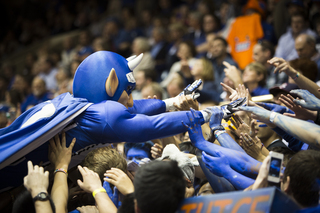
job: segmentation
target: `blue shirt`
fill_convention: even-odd
[[[268,89],[260,86],[259,86],[256,88],[251,92],[250,93],[252,97],[255,96],[265,95],[270,94]]]

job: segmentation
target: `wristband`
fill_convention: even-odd
[[[224,130],[217,130],[215,133],[215,138],[216,138],[220,135],[224,133],[226,133],[226,131]]]
[[[106,190],[104,188],[100,188],[95,190],[92,192],[92,194],[95,199],[96,194],[101,192],[105,192],[106,194]]]
[[[221,130],[225,130],[225,128],[221,125],[214,127],[212,129],[213,134],[215,134],[216,131]]]
[[[61,169],[56,169],[54,172],[55,175],[57,172],[62,172],[66,174],[67,175],[68,175],[67,171],[65,169],[59,168]]]
[[[291,79],[295,80],[301,75],[299,74],[301,73],[297,72],[295,77],[294,77]]]
[[[269,119],[271,123],[273,123],[275,118],[276,118],[277,114],[276,112],[271,112],[270,117],[270,119]]]

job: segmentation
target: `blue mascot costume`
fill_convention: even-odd
[[[141,142],[174,135],[188,130],[182,123],[189,124],[190,111],[164,113],[172,108],[175,98],[164,100],[150,99],[133,101],[131,92],[135,87],[135,80],[131,71],[141,62],[142,55],[126,59],[118,54],[106,51],[99,51],[87,57],[79,66],[74,77],[73,87],[74,97],[68,93],[63,94],[52,100],[39,104],[25,112],[8,127],[0,129],[0,190],[22,184],[23,178],[27,173],[27,161],[31,160],[34,164],[47,161],[48,150],[46,142],[55,135],[63,130],[66,130],[67,146],[75,136],[77,140],[74,149],[74,152],[91,144],[119,142]],[[209,121],[210,116],[210,110],[198,112],[202,123]]]

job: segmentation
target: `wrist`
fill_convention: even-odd
[[[48,189],[42,188],[36,188],[38,189],[34,189],[28,190],[30,193],[32,197],[32,198],[36,196],[40,193],[43,192],[48,193],[47,190]]]
[[[69,164],[58,164],[55,166],[55,170],[58,169],[63,169],[67,171],[69,166]]]
[[[97,188],[94,190],[92,192],[93,197],[95,198],[96,195],[100,193],[106,193],[106,191],[102,186],[98,188]]]

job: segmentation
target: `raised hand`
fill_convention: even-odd
[[[41,192],[47,192],[47,189],[49,185],[49,173],[48,171],[44,172],[44,168],[37,165],[33,166],[32,162],[30,161],[28,161],[28,175],[24,177],[24,185],[29,192],[31,193],[32,197],[33,197],[40,193]]]
[[[288,113],[286,113],[282,114],[284,115],[295,118],[305,120],[316,120],[317,113],[316,111],[312,111],[304,108],[299,105],[295,104],[294,101],[295,99],[289,94],[286,96],[282,94],[281,95],[279,99],[284,105],[294,112],[294,114]]]
[[[275,112],[277,112],[281,114],[285,113],[289,113],[293,114],[293,111],[292,111],[287,107],[276,104],[270,103],[257,102],[258,105],[268,110]]]
[[[60,168],[67,170],[71,159],[72,151],[76,141],[76,138],[73,139],[69,147],[67,149],[66,144],[66,137],[64,131],[62,134],[61,142],[58,134],[53,138],[49,140],[49,150],[48,157],[51,163],[54,164],[56,169],[62,169]]]
[[[209,125],[211,129],[220,125],[224,115],[223,111],[218,107],[212,107],[211,109],[211,113],[212,113],[209,121]]]
[[[320,100],[317,98],[307,90],[298,89],[290,91],[291,94],[294,94],[298,96],[304,100],[294,99],[293,102],[307,109],[312,110],[316,110],[316,111],[320,110]]]
[[[228,62],[224,61],[223,60],[223,64],[226,68],[224,70],[226,78],[227,77],[232,81],[233,81],[235,85],[241,84],[242,82],[242,80],[240,72],[236,67],[229,64]]]
[[[83,167],[79,165],[78,168],[83,178],[83,180],[82,182],[79,178],[77,181],[78,185],[86,192],[91,193],[95,190],[101,188],[102,188],[102,184],[99,175],[95,172],[91,170],[86,167]]]
[[[270,157],[271,156],[267,156],[264,160],[260,168],[259,173],[252,187],[252,191],[253,190],[260,188],[263,188],[268,186],[268,179],[267,181],[269,171]]]
[[[191,109],[190,108],[191,114],[192,115],[187,114],[188,117],[190,122],[190,126],[189,126],[183,122],[182,123],[188,130],[190,140],[194,142],[195,143],[202,141],[206,141],[205,140],[202,134],[201,121],[201,117],[197,114],[195,110]]]
[[[262,162],[264,159],[269,153],[269,152],[263,145],[258,137],[256,135],[254,138],[250,137],[251,136],[246,133],[242,134],[241,133],[240,140],[241,140],[240,142],[242,146],[242,147],[246,152],[249,155],[259,161]]]
[[[177,97],[177,101],[173,103],[174,106],[177,110],[182,111],[187,111],[191,108],[198,110],[199,108],[199,104],[196,99],[194,101],[193,95],[182,95]]]
[[[290,66],[289,62],[286,61],[282,58],[275,57],[267,61],[267,62],[275,67],[274,73],[279,72],[279,73],[284,72],[289,76],[292,78],[294,78],[296,76],[297,72],[295,69]]]
[[[134,187],[132,182],[128,176],[121,170],[117,168],[111,168],[111,170],[107,170],[105,174],[103,175],[107,178],[104,178],[104,182],[105,181],[111,184],[112,184],[117,187],[121,194],[126,195],[134,192]]]
[[[238,114],[235,114],[232,118],[234,119],[231,119],[231,124],[232,122],[233,126],[230,125],[228,126],[231,131],[239,137],[241,133],[246,133],[253,137],[256,135],[255,130],[256,121],[252,119],[250,119],[250,126],[244,122]]]
[[[152,158],[156,159],[157,158],[161,157],[163,149],[162,145],[161,145],[157,143],[155,143],[151,148],[151,152],[150,150]]]

